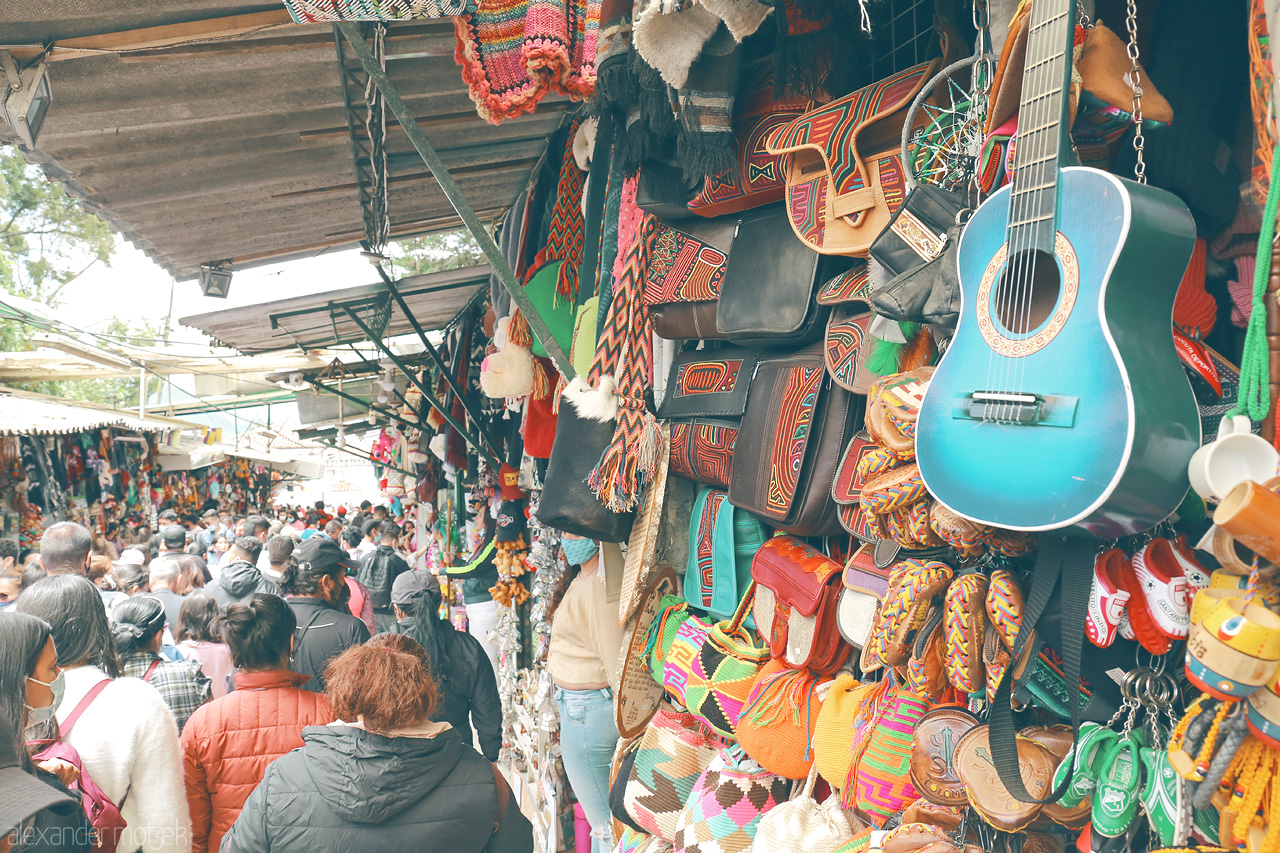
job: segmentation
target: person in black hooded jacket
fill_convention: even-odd
[[[473,725],[479,741],[479,750],[489,761],[496,761],[502,745],[502,709],[494,670],[482,645],[472,635],[456,630],[451,623],[438,617],[441,598],[439,581],[428,570],[414,570],[400,575],[393,585],[392,604],[398,620],[387,634],[403,634],[413,638],[426,652],[431,670],[439,686],[440,702],[432,719],[449,722],[467,744],[471,744]]]
[[[429,721],[438,699],[435,684],[425,661],[425,652],[414,653],[374,642],[348,649],[330,663],[325,672],[328,696],[339,722],[303,729],[304,745],[272,762],[224,841],[222,853],[257,853],[270,850],[343,851],[415,850],[425,853],[532,853],[532,825],[521,813],[499,771],[465,743],[448,723]],[[413,642],[406,637],[396,637],[400,644]]]

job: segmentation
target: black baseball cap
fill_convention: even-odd
[[[174,524],[166,527],[160,533],[161,541],[166,548],[173,549],[181,549],[185,547],[187,531],[180,525]]]
[[[349,555],[337,542],[320,535],[314,535],[303,541],[293,550],[293,557],[300,563],[310,563],[314,570],[326,573],[335,568],[340,567],[350,570],[358,568],[360,563]]]

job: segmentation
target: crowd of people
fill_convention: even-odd
[[[385,849],[531,851],[532,830],[495,765],[501,745],[501,709],[491,651],[482,638],[457,630],[441,614],[441,582],[419,563],[413,528],[388,517],[387,508],[364,505],[357,511],[289,510],[240,518],[209,510],[196,519],[161,512],[154,533],[144,524],[114,527],[104,536],[69,521],[51,525],[31,555],[0,538],[0,798],[0,851],[228,851]]]

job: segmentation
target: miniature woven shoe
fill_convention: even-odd
[[[1058,803],[1072,809],[1090,795],[1096,787],[1102,759],[1109,753],[1119,738],[1117,733],[1108,727],[1092,722],[1084,722],[1081,726],[1079,739],[1074,750],[1068,752],[1060,764],[1051,783],[1051,789],[1056,790],[1074,767],[1071,783]]]
[[[1167,750],[1161,749],[1141,748],[1139,754],[1146,773],[1146,779],[1140,798],[1152,831],[1158,837],[1160,845],[1169,846],[1185,842],[1189,835],[1191,827],[1192,813],[1185,780],[1177,774],[1170,762]]]
[[[1133,569],[1143,593],[1142,600],[1153,624],[1163,634],[1172,640],[1184,639],[1190,631],[1190,600],[1187,577],[1174,555],[1174,550],[1168,539],[1156,538],[1134,554],[1132,561]]]
[[[1139,742],[1130,736],[1118,740],[1101,760],[1101,770],[1093,799],[1092,824],[1094,830],[1105,837],[1114,838],[1125,834],[1133,824],[1140,801],[1139,792],[1141,788],[1141,763],[1139,759]]]
[[[1086,617],[1086,636],[1095,646],[1106,648],[1114,642],[1130,598],[1130,593],[1122,587],[1121,575],[1125,562],[1124,553],[1118,549],[1112,549],[1096,556],[1093,582]]]

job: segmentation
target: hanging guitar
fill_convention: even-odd
[[[918,468],[937,501],[971,520],[1017,530],[1038,531],[1077,526],[1098,536],[1117,537],[1153,527],[1174,511],[1188,491],[1187,464],[1201,437],[1195,399],[1175,349],[1170,328],[1173,300],[1193,247],[1195,224],[1184,204],[1165,191],[1076,164],[1067,118],[1076,0],[1036,0],[1031,15],[1015,152],[1015,180],[982,203],[962,233],[957,253],[963,303],[957,330],[927,389],[917,424]]]

